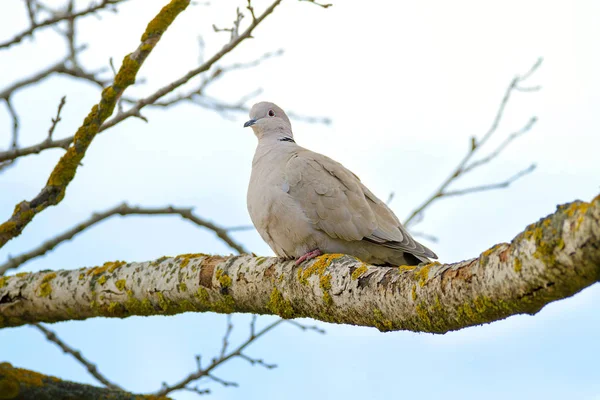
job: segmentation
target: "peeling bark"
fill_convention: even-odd
[[[589,203],[578,201],[558,207],[556,212],[529,226],[509,243],[501,243],[484,252],[477,258],[450,264],[432,263],[418,266],[382,267],[367,265],[349,255],[328,254],[297,267],[294,262],[248,255],[223,257],[200,254],[187,254],[140,263],[109,262],[100,267],[18,274],[0,278],[0,327],[17,326],[34,322],[52,322],[97,317],[126,317],[134,315],[167,315],[190,311],[211,311],[223,313],[243,312],[280,315],[285,318],[308,317],[323,321],[375,327],[383,331],[404,330],[440,333],[498,320],[520,313],[534,314],[550,302],[568,297],[600,280],[600,195]]]
[[[156,400],[163,399],[167,400],[170,398],[148,395],[137,395],[117,389],[102,388],[68,381],[64,381],[56,377],[43,375],[33,371],[14,367],[8,363],[0,363],[0,399],[41,400],[72,399],[95,399],[128,400]]]

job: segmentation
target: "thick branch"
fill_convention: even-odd
[[[0,248],[10,240],[19,235],[28,223],[32,221],[34,216],[48,207],[59,203],[64,197],[66,189],[75,176],[76,171],[86,153],[87,149],[97,134],[102,125],[112,113],[119,99],[126,88],[134,83],[137,74],[143,63],[177,15],[189,5],[190,0],[171,0],[148,25],[141,39],[141,43],[135,51],[124,58],[119,72],[116,76],[112,85],[103,90],[100,102],[94,106],[73,138],[73,144],[61,158],[52,172],[46,185],[36,197],[30,201],[23,201],[16,206],[11,218],[0,226]]]
[[[451,264],[434,264],[393,268],[369,266],[350,256],[326,255],[297,267],[290,261],[246,255],[229,257],[188,254],[141,263],[112,262],[99,267],[71,271],[41,272],[0,278],[0,326],[17,326],[34,322],[52,322],[101,316],[110,317],[173,314],[189,311],[244,312],[279,315],[285,318],[308,317],[328,322],[372,326],[384,331],[405,330],[440,333],[498,320],[520,313],[534,314],[550,302],[568,297],[600,280],[600,195],[590,203],[576,202],[559,207],[555,213],[529,226],[509,243],[502,243],[482,253],[478,258]]]
[[[169,399],[166,397],[159,397],[151,395],[135,395],[131,393],[120,390],[99,387],[62,380],[56,377],[44,375],[33,371],[14,367],[10,364],[5,362],[0,364],[0,398],[5,399],[36,400],[77,399],[115,399],[113,400],[150,399],[156,400],[163,399]]]

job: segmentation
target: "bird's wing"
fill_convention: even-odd
[[[285,177],[289,187],[289,195],[296,200],[310,221],[318,228],[333,238],[338,238],[350,241],[364,240],[393,249],[406,251],[418,256],[438,258],[433,252],[415,241],[403,227],[391,210],[367,188],[363,185],[358,177],[339,163],[323,155],[302,148],[290,158],[285,167]]]

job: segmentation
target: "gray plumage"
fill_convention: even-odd
[[[412,265],[437,257],[432,251],[414,240],[391,210],[364,185],[356,175],[334,160],[299,146],[294,141],[290,122],[283,110],[273,103],[261,102],[254,105],[250,111],[250,120],[243,126],[251,126],[258,139],[247,196],[248,210],[254,225],[261,236],[278,256],[297,259],[310,252],[317,249],[324,253],[341,253],[353,255],[365,262],[375,264]]]

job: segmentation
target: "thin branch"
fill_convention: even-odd
[[[165,95],[186,83],[193,78],[202,73],[207,71],[217,62],[237,47],[244,40],[250,38],[253,31],[265,18],[273,12],[276,7],[280,4],[282,0],[276,0],[257,18],[249,26],[246,30],[228,42],[225,46],[202,65],[188,72],[187,74],[158,90],[153,94],[145,98],[138,100],[136,104],[129,110],[117,115],[103,124],[100,131],[107,129],[128,118],[134,116],[139,115],[140,111],[146,106],[154,103]]]
[[[29,85],[37,83],[46,77],[56,72],[65,67],[65,63],[69,60],[66,58],[57,63],[37,73],[30,77],[23,79],[0,91],[0,99],[8,99],[16,91],[20,89]]]
[[[268,369],[272,369],[277,367],[277,364],[271,364],[267,363],[262,359],[256,359],[248,356],[243,353],[242,352],[239,356],[239,357],[249,362],[252,366],[257,365],[261,366]]]
[[[509,135],[495,150],[485,157],[478,160],[472,162],[464,168],[462,173],[464,174],[474,169],[491,161],[495,158],[511,143],[516,139],[531,130],[534,125],[537,121],[537,117],[532,117],[526,125],[519,130]]]
[[[106,387],[114,389],[123,390],[121,387],[111,382],[99,372],[95,364],[92,363],[84,357],[79,351],[74,349],[63,341],[51,330],[38,323],[31,324],[42,332],[48,340],[54,343],[64,351],[62,352],[69,354],[84,366],[90,374]]]
[[[437,236],[433,235],[423,232],[410,230],[410,234],[414,237],[420,237],[430,241],[436,243],[440,240],[439,239]]]
[[[26,0],[26,5],[31,28],[32,27],[35,27],[36,23],[36,13],[34,0]]]
[[[58,106],[56,117],[51,119],[52,123],[49,129],[48,133],[47,140],[52,140],[52,137],[55,129],[57,125],[61,120],[60,116],[62,109],[64,106],[66,102],[66,96],[63,96]]]
[[[179,215],[197,225],[213,231],[217,236],[229,246],[240,254],[246,252],[245,248],[228,235],[226,230],[194,214],[191,208],[179,208],[170,206],[158,208],[132,207],[124,203],[103,212],[95,213],[88,219],[80,223],[68,230],[48,240],[32,250],[11,258],[0,266],[0,276],[10,269],[14,269],[31,260],[44,255],[52,250],[59,245],[70,240],[78,234],[113,216],[118,215],[124,216],[129,215]]]
[[[77,59],[76,42],[75,36],[76,32],[75,24],[76,18],[69,18],[67,21],[67,26],[66,30],[64,34],[67,44],[69,58],[75,69],[80,69],[79,64]],[[72,14],[75,4],[75,0],[69,0],[67,8],[67,13]]]
[[[66,20],[70,20],[94,13],[106,8],[123,2],[128,0],[103,0],[97,4],[93,4],[87,8],[79,12],[73,13],[66,12],[61,14],[54,15],[54,16],[38,23],[33,23],[30,27],[16,35],[12,38],[0,43],[0,49],[7,48],[22,41],[25,37],[33,35],[34,32],[41,28],[51,26]]]
[[[226,318],[227,323],[227,327],[225,335],[223,337],[223,343],[222,345],[220,357],[223,358],[227,350],[227,348],[229,344],[229,338],[233,329],[233,325],[231,321],[231,316],[229,313]]]
[[[225,228],[223,229],[228,232],[243,231],[252,230],[256,228],[252,225],[242,225],[240,226],[236,226]]]
[[[19,117],[9,97],[5,98],[5,102],[8,112],[11,117],[12,123],[12,130],[11,128],[12,136],[11,142],[9,148],[13,150],[18,148],[19,128],[20,126]],[[0,171],[1,171],[14,164],[14,160],[8,160],[4,162],[0,160]]]
[[[224,381],[211,374],[212,371],[227,361],[235,357],[240,357],[242,351],[258,339],[282,323],[284,320],[279,319],[259,331],[254,335],[252,335],[239,346],[235,349],[226,354],[222,355],[218,358],[212,360],[211,364],[207,367],[190,374],[175,384],[171,385],[164,385],[162,389],[153,394],[157,396],[164,396],[175,391],[184,389],[192,382],[204,377],[209,377],[214,380],[227,386],[238,386],[235,383]]]
[[[230,34],[230,41],[232,41],[239,37],[239,30],[240,24],[243,18],[244,18],[244,14],[240,12],[242,11],[238,8],[236,10],[236,18],[233,23],[233,26],[229,28],[219,28],[215,25],[213,23],[213,30],[218,33],[219,32],[229,32]]]
[[[477,190],[458,190],[450,192],[446,189],[461,176],[470,171],[487,163],[495,158],[515,139],[530,130],[538,119],[533,116],[522,129],[512,134],[495,150],[487,156],[479,160],[469,164],[472,158],[485,144],[497,130],[504,114],[504,112],[513,91],[518,90],[523,87],[519,86],[532,75],[539,67],[543,59],[539,58],[529,70],[522,76],[515,76],[507,88],[491,125],[487,132],[478,141],[475,137],[471,138],[471,142],[469,150],[448,178],[444,180],[438,189],[409,215],[404,224],[408,227],[417,223],[422,220],[423,212],[435,201],[446,196],[448,192],[453,195],[466,194],[486,190],[502,188],[508,186],[508,184],[486,185],[482,186]],[[529,91],[538,90],[539,87],[528,88]],[[526,174],[517,174],[517,179]],[[510,184],[514,177],[507,180]]]
[[[323,8],[328,8],[332,6],[334,4],[324,4],[316,2],[316,0],[298,0],[301,1],[308,2],[314,4]]]
[[[254,12],[254,8],[251,3],[251,0],[246,1],[248,2],[247,7],[246,7],[249,11],[251,15],[253,21],[257,20]]]
[[[205,92],[208,87],[225,76],[229,72],[237,70],[255,67],[259,65],[266,60],[273,57],[279,56],[283,54],[283,50],[281,50],[266,53],[257,59],[246,63],[238,63],[227,66],[217,67],[206,77],[202,81],[198,86],[198,87],[186,93],[180,93],[175,95],[171,98],[163,101],[157,101],[148,106],[169,107],[183,101],[188,101],[202,105],[202,103],[197,101],[199,96],[205,96]],[[244,105],[247,99],[243,98],[236,103],[240,107]],[[124,98],[123,100],[129,103],[135,103],[138,101],[136,100]]]
[[[212,380],[224,386],[225,387],[239,387],[239,384],[235,382],[229,381],[219,378],[214,375],[210,374],[206,374],[205,376],[206,376]]]
[[[187,73],[183,76],[158,90],[149,96],[138,100],[135,105],[125,112],[119,113],[112,118],[104,122],[99,128],[98,133],[110,128],[119,123],[131,117],[140,117],[142,108],[154,103],[159,99],[181,86],[200,74],[209,70],[217,62],[237,47],[244,40],[252,37],[251,35],[255,28],[280,4],[282,0],[276,0],[258,17],[253,21],[247,29],[232,41],[228,42],[224,47],[203,64]],[[0,153],[0,162],[31,154],[36,154],[47,149],[56,148],[66,148],[74,141],[74,135],[60,140],[52,141],[45,141],[34,145]]]
[[[139,70],[166,30],[174,20],[189,4],[190,0],[171,0],[148,25],[141,39],[141,43],[135,51],[124,58],[119,72],[115,78],[113,85],[103,90],[100,102],[94,106],[75,135],[73,144],[61,158],[52,171],[46,185],[35,198],[30,201],[24,201],[16,205],[13,214],[7,221],[0,225],[0,248],[4,246],[8,241],[20,235],[23,230],[33,219],[37,214],[49,207],[60,203],[65,196],[66,188],[74,178],[78,167],[102,125],[112,113],[119,99],[127,87],[133,84]]]
[[[462,189],[453,190],[444,192],[444,197],[456,196],[497,189],[509,187],[508,186],[512,183],[522,177],[534,171],[537,165],[533,164],[527,168],[520,171],[511,177],[502,182],[471,187]]]
[[[294,320],[285,320],[287,324],[288,323],[302,330],[303,331],[313,331],[320,334],[326,334],[325,330],[316,325],[306,325]]]
[[[69,56],[55,64],[50,66],[43,70],[42,70],[27,78],[23,79],[0,91],[0,99],[8,99],[17,91],[33,84],[36,84],[55,73],[64,74],[89,81],[101,87],[107,82],[105,82],[97,78],[95,74],[89,73],[79,70],[74,69],[68,66]],[[75,51],[82,51],[85,47],[83,46]]]
[[[197,386],[195,387],[189,387],[189,386],[181,389],[181,390],[195,393],[199,395],[206,395],[211,394],[211,393],[210,389],[202,389]]]

